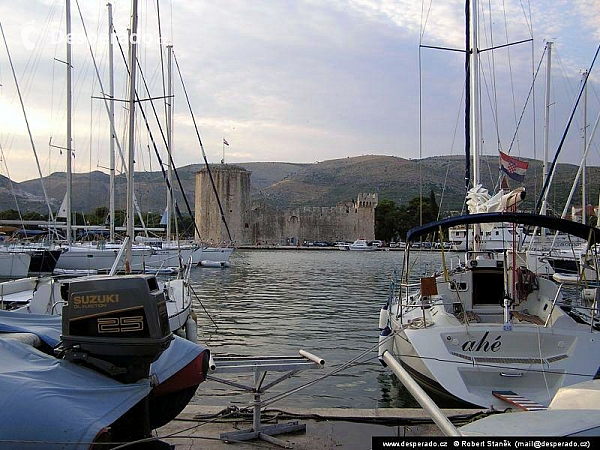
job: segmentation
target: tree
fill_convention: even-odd
[[[375,237],[383,241],[403,240],[410,229],[425,223],[431,222],[438,219],[439,207],[435,198],[435,194],[432,189],[428,198],[415,197],[406,205],[396,206],[393,201],[384,199],[378,205],[375,211]],[[422,224],[421,222],[421,208],[422,209]]]
[[[375,210],[375,237],[380,240],[390,242],[396,238],[397,230],[397,215],[398,209],[393,201],[384,199],[377,206]]]

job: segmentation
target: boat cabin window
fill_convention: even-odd
[[[494,268],[474,268],[472,271],[472,282],[473,286],[472,299],[473,306],[480,305],[501,305],[504,297],[504,275],[502,269]]]
[[[449,290],[457,292],[457,291],[464,292],[468,290],[468,288],[467,283],[463,281],[450,280],[449,285]]]

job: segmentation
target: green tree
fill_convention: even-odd
[[[16,210],[12,209],[11,209],[0,212],[0,219],[11,220],[18,220],[19,218],[19,214]]]
[[[415,197],[406,205],[396,206],[393,201],[384,199],[378,205],[375,211],[375,238],[389,242],[395,240],[405,240],[407,233],[410,229],[425,223],[434,221],[438,219],[439,207],[435,198],[435,194],[432,189],[428,198]],[[422,224],[421,222],[421,209],[422,211]]]
[[[375,237],[383,241],[390,242],[396,238],[397,231],[398,209],[393,201],[384,199],[377,206],[375,210]]]

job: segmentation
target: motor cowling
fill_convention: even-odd
[[[125,383],[134,382],[149,375],[150,364],[158,359],[161,354],[168,348],[173,337],[169,327],[168,316],[164,294],[159,288],[156,278],[150,275],[128,275],[124,276],[103,276],[87,277],[66,282],[61,287],[61,296],[65,302],[62,312],[62,329],[60,355],[66,359],[89,366]]]

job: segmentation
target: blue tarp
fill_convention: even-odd
[[[42,315],[26,313],[19,313],[0,310],[0,332],[4,333],[13,332],[26,332],[36,334],[47,344],[53,348],[59,344],[61,331],[61,316],[55,315]]]
[[[0,448],[49,448],[56,449],[87,448],[101,429],[114,422],[149,393],[151,389],[148,379],[144,379],[132,384],[123,384],[90,369],[50,356],[14,339],[0,339]],[[36,334],[53,347],[60,333],[60,317],[40,315],[8,313],[0,310],[0,332],[28,332]],[[152,366],[151,371],[161,383],[188,364],[202,352],[204,348],[176,336],[169,347]]]

